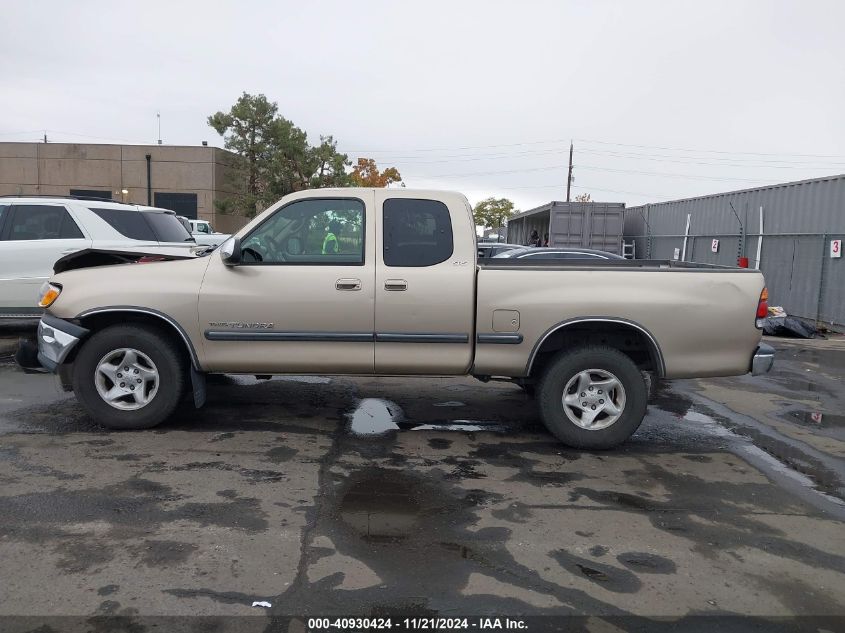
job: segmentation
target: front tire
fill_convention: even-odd
[[[90,415],[102,425],[112,429],[142,429],[154,427],[168,418],[178,406],[186,387],[187,364],[169,339],[154,329],[141,325],[115,325],[99,331],[84,343],[75,360],[73,370],[73,389],[78,400]]]
[[[538,388],[538,401],[542,420],[549,431],[565,444],[574,448],[607,449],[619,445],[630,437],[640,425],[645,415],[648,395],[646,385],[640,370],[628,356],[612,347],[594,346],[562,352],[546,367]]]

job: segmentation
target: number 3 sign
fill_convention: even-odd
[[[835,240],[831,240],[830,245],[830,258],[842,258],[842,239],[837,239]]]

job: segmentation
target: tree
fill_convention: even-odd
[[[590,193],[583,193],[576,196],[575,197],[575,201],[578,202],[592,202]]]
[[[310,188],[351,186],[352,180],[346,169],[350,164],[347,155],[338,152],[336,142],[331,136],[321,137],[319,145],[311,146],[305,132],[291,121],[279,115],[277,103],[268,101],[265,96],[244,93],[227,113],[218,112],[208,117],[208,124],[224,137],[224,146],[237,155],[234,189],[238,191],[220,211],[251,216],[286,194]]]
[[[224,147],[235,153],[241,157],[241,164],[235,165],[236,169],[246,172],[247,179],[245,191],[240,193],[242,206],[254,210],[248,215],[254,215],[255,206],[263,194],[261,177],[266,168],[272,153],[272,146],[269,138],[272,125],[277,113],[277,104],[269,102],[263,94],[254,96],[244,92],[227,113],[219,111],[207,118],[208,124],[224,138]]]
[[[396,182],[401,182],[401,175],[395,167],[389,167],[380,172],[375,160],[370,158],[358,158],[357,163],[352,170],[351,179],[355,186],[382,188]]]
[[[513,202],[505,198],[498,198],[491,197],[477,203],[473,210],[473,215],[476,225],[486,228],[498,228],[504,226],[509,218],[515,213]]]

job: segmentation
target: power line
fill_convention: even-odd
[[[573,184],[571,188],[593,191],[598,191],[630,195],[634,195],[646,198],[665,198],[670,197],[663,194],[656,194],[619,190],[607,189],[583,185],[577,185]],[[558,188],[562,190],[565,189],[565,184],[559,183],[543,185],[512,186],[506,187],[498,187],[495,189],[508,190],[535,189]]]
[[[541,167],[507,170],[480,172],[473,172],[457,174],[446,174],[421,176],[421,177],[430,179],[443,178],[457,178],[477,176],[488,175],[496,175],[518,173],[563,169],[565,168],[559,165]]]
[[[631,174],[677,178],[696,179],[716,181],[731,181],[765,183],[771,182],[772,179],[753,179],[725,176],[710,176],[690,174],[683,174],[668,172],[657,172],[614,168],[586,165],[574,165],[578,169],[585,169],[589,170]],[[565,165],[553,165],[540,167],[519,169],[473,172],[454,174],[420,175],[420,177],[429,179],[448,178],[460,178],[493,175],[502,175],[564,169]]]
[[[599,167],[597,166],[577,165],[578,169],[582,169],[620,173],[665,177],[722,181],[755,182],[770,182],[772,179],[754,179],[731,177],[708,176],[688,174],[682,174],[667,172],[656,172]]]
[[[683,148],[658,145],[630,144],[592,139],[575,138],[579,142],[622,147],[630,147],[642,149],[652,149],[692,153],[711,154],[782,157],[817,158],[825,158],[844,159],[845,155],[827,154],[814,154],[779,152],[775,153],[729,150],[717,150],[697,148]],[[387,155],[412,152],[443,152],[528,146],[533,145],[566,144],[570,139],[549,139],[543,140],[501,144],[448,147],[414,148],[368,149],[354,149],[344,150],[350,153],[356,153],[387,154]]]
[[[835,163],[818,161],[798,162],[792,162],[788,165],[772,165],[767,163],[790,163],[790,161],[761,159],[706,157],[708,161],[699,161],[693,156],[688,157],[656,154],[626,153],[581,148],[580,152],[594,155],[635,160],[649,160],[659,162],[669,162],[681,164],[706,165],[764,169],[768,168],[815,169],[819,168],[845,166],[845,162],[841,163]],[[760,163],[767,164],[741,164],[742,161]]]
[[[739,154],[763,156],[787,156],[825,158],[845,158],[845,155],[828,155],[810,154],[788,153],[770,153],[756,152],[713,150],[659,146],[629,144],[587,139],[574,139],[582,142],[593,143],[605,145],[611,145],[623,147],[630,147],[648,149],[655,149],[671,151],[697,152],[706,153],[729,154]]]

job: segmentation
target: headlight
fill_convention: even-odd
[[[62,290],[62,287],[56,284],[49,283],[45,283],[42,287],[40,292],[39,307],[43,308],[47,308],[52,305],[59,296]]]

